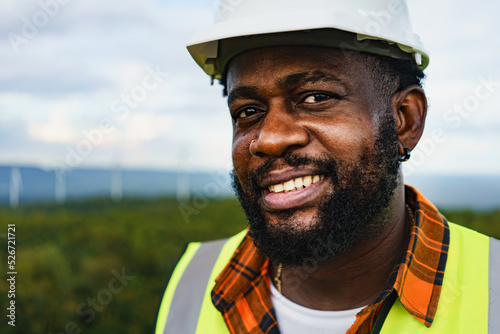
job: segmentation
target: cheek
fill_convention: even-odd
[[[365,151],[372,143],[374,137],[369,124],[360,124],[344,123],[346,124],[323,125],[315,128],[314,135],[321,143],[333,156],[345,161],[355,162],[359,160],[363,155]]]
[[[235,175],[241,182],[244,175],[248,168],[249,161],[251,157],[249,150],[250,141],[246,139],[246,135],[245,137],[241,137],[233,138],[232,151],[232,156],[234,171]]]

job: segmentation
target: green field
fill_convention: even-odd
[[[140,200],[127,199],[118,204],[105,199],[99,199],[62,205],[52,204],[26,205],[15,210],[0,206],[0,306],[1,310],[0,333],[104,333],[152,333],[158,305],[166,282],[186,242],[196,240],[208,240],[226,237],[245,228],[245,218],[235,199],[206,201],[199,200],[181,205],[174,199]],[[500,210],[483,212],[456,211],[442,211],[451,220],[500,239]],[[15,297],[16,315],[15,328],[7,325],[8,319],[5,315],[8,304],[7,261],[7,224],[15,224],[16,251],[15,256],[16,286]]]

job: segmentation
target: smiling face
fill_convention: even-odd
[[[361,54],[316,47],[272,47],[245,52],[231,60],[227,78],[228,102],[233,122],[233,156],[235,188],[249,220],[250,230],[258,248],[274,261],[292,265],[303,265],[305,261],[320,262],[347,251],[355,241],[383,227],[384,215],[398,183],[397,136],[393,114],[387,101],[382,98]]]

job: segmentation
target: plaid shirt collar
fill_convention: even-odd
[[[405,191],[406,201],[414,213],[415,223],[412,227],[408,248],[390,278],[386,288],[373,304],[368,306],[358,313],[355,322],[346,334],[369,333],[386,298],[395,289],[401,303],[411,315],[428,327],[432,325],[437,309],[448,252],[449,238],[449,228],[446,220],[431,203],[412,187],[406,186]],[[212,302],[221,313],[231,333],[272,334],[280,334],[270,295],[270,281],[268,273],[269,260],[258,254],[251,238],[247,235],[242,242],[225,268],[218,277],[212,293]]]

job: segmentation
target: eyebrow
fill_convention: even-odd
[[[340,84],[344,84],[342,80],[336,76],[329,74],[327,74],[319,70],[315,70],[315,71],[311,73],[309,72],[305,72],[288,75],[288,76],[277,81],[277,85],[283,90],[295,88],[296,87],[307,83],[326,82],[334,82]]]
[[[258,88],[254,86],[240,86],[231,91],[228,95],[228,104],[230,104],[236,100],[242,98],[254,98],[258,97]]]
[[[334,82],[338,84],[344,85],[343,81],[335,75],[327,74],[319,70],[312,72],[306,72],[291,74],[283,78],[277,80],[277,84],[280,89],[284,90],[296,88],[298,86],[303,85],[307,83],[326,82]],[[258,98],[258,87],[254,86],[240,86],[231,91],[228,95],[228,105],[241,98]]]

